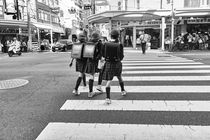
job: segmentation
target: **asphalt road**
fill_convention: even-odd
[[[196,111],[191,112],[187,111],[155,111],[147,110],[143,111],[95,110],[60,110],[66,100],[89,100],[87,97],[87,93],[84,93],[79,96],[73,96],[71,92],[72,92],[77,76],[74,65],[71,69],[68,66],[70,59],[70,55],[68,52],[64,53],[57,53],[46,52],[42,53],[25,53],[19,57],[17,56],[9,58],[8,56],[0,56],[0,80],[17,79],[25,79],[29,81],[28,85],[12,89],[0,90],[0,140],[35,140],[50,122],[83,123],[106,123],[129,124],[142,124],[173,125],[210,125],[210,112]],[[114,100],[170,100],[210,101],[210,94],[205,92],[206,93],[193,94],[190,92],[181,93],[179,92],[171,94],[169,89],[168,92],[164,93],[159,92],[155,93],[150,93],[139,91],[142,94],[136,93],[129,93],[126,97],[120,96],[120,93],[112,94],[111,97]],[[151,81],[125,81],[125,86],[159,86],[163,85],[168,86],[185,85],[198,86],[209,86],[209,80],[199,81],[194,80],[190,81]],[[158,59],[164,61],[165,59],[176,60],[176,58],[167,54],[156,54],[156,52],[146,54],[145,56],[140,53],[138,54],[131,52],[126,53],[125,60],[133,59],[142,60]],[[210,76],[210,73],[181,73],[176,74],[172,73],[166,74],[149,74],[145,73],[141,74],[122,74],[125,76],[183,76]],[[199,55],[187,55],[176,53],[175,56],[183,57],[208,64],[210,64],[208,56]],[[90,100],[105,100],[105,94],[101,94]],[[118,82],[114,81],[112,85],[117,86]],[[142,70],[137,69],[137,71],[147,71],[150,69]],[[208,68],[202,68],[202,70],[208,70]],[[182,69],[178,69],[173,69],[174,71]]]

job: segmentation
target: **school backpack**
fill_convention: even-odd
[[[95,43],[89,42],[84,45],[83,57],[86,58],[93,58],[94,57],[95,49]]]
[[[121,44],[112,42],[108,42],[104,44],[105,49],[104,54],[105,59],[113,61],[117,61],[120,60],[120,45]]]
[[[74,43],[72,49],[71,57],[77,59],[81,59],[83,57],[82,54],[84,46],[84,44],[82,43]]]

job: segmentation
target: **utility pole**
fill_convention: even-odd
[[[28,32],[28,43],[27,44],[29,52],[31,49],[32,51],[32,41],[31,28],[31,23],[30,10],[30,0],[27,0],[27,18]]]
[[[95,9],[95,0],[91,0],[92,13],[93,14],[95,14],[96,10]]]
[[[174,39],[174,2],[175,1],[171,0],[171,9],[172,7],[171,12],[172,15],[170,16],[172,16],[171,21],[171,44],[173,47]]]
[[[163,0],[160,0],[160,9],[163,9]]]

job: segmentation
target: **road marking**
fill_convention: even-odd
[[[210,81],[210,76],[123,76],[123,81]],[[113,77],[115,78],[111,81],[118,81],[117,77]],[[96,77],[95,76],[94,81],[98,81],[98,77]],[[87,77],[87,81],[89,78],[90,77]]]
[[[200,65],[204,63],[196,62],[192,62],[190,63],[123,63],[123,66],[135,66],[133,65],[137,66],[141,66],[154,65],[199,65],[200,63]]]
[[[210,68],[210,65],[202,65],[188,66],[172,66],[168,65],[170,66],[123,66],[123,70],[136,69],[175,69],[176,68],[183,69],[198,68]]]
[[[125,86],[125,90],[127,90],[129,95],[129,93],[138,93],[140,94],[143,93],[196,93],[194,94],[201,93],[210,93],[210,86],[190,86],[185,85],[181,86]],[[111,89],[111,93],[115,92],[119,93],[121,91],[119,86],[112,86]],[[87,92],[89,91],[88,88],[83,88],[81,85],[79,88],[80,93],[81,92]],[[105,87],[101,87],[103,88],[103,91],[105,91]],[[96,88],[94,85],[94,89]]]
[[[125,61],[122,61],[122,63],[156,63],[154,62],[158,63],[156,62],[161,63],[161,62],[166,63],[167,62],[168,63],[181,62],[196,62],[192,60],[161,60],[163,61],[159,60],[129,60],[131,61],[127,60],[123,60]]]
[[[145,140],[200,140],[209,140],[210,138],[210,126],[198,126],[176,125],[150,125],[128,124],[112,124],[104,123],[106,124],[100,123],[72,123],[52,122],[54,123],[49,123],[42,132],[37,138],[36,140],[135,140],[140,140],[138,139]]]
[[[210,101],[177,101],[179,100],[173,101],[162,101],[142,100],[112,100],[112,102],[110,105],[106,105],[104,100],[67,100],[61,108],[60,110],[109,110],[128,111],[190,111],[209,112],[210,110]]]
[[[162,73],[166,74],[170,73],[177,74],[186,73],[184,74],[197,73],[210,73],[210,70],[165,70],[157,71],[151,70],[153,71],[149,70],[151,71],[124,71],[121,73],[126,74],[164,74]]]
[[[0,90],[5,89],[10,89],[20,87],[25,85],[29,83],[29,81],[24,79],[10,79],[8,80],[4,80],[0,81]]]

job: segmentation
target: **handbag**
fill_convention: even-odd
[[[98,69],[102,69],[103,68],[105,64],[105,60],[99,60],[98,63]]]

